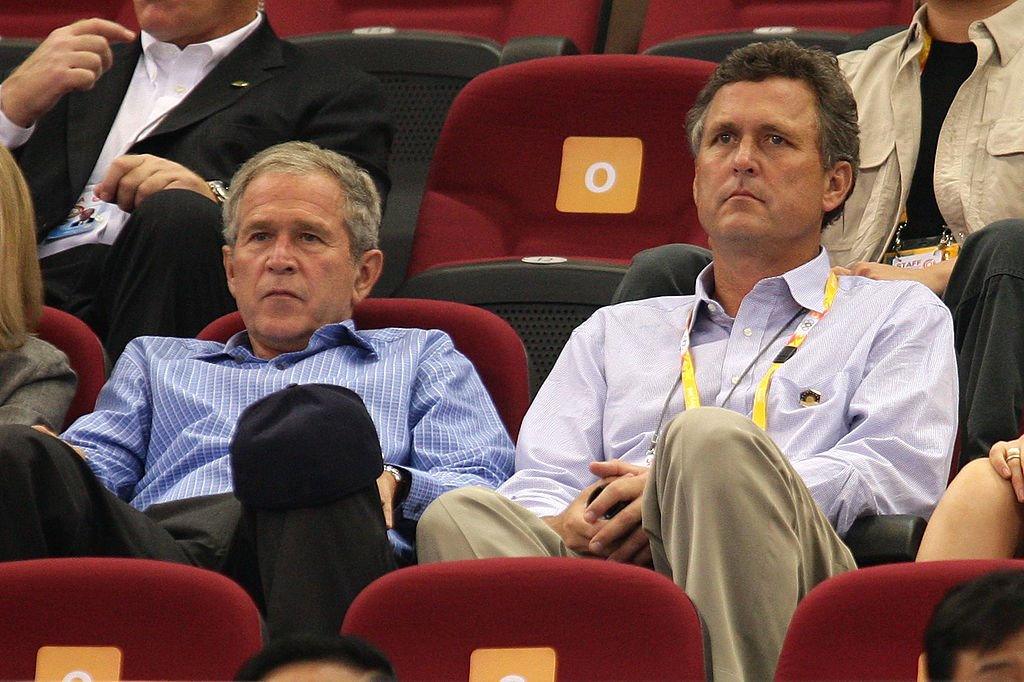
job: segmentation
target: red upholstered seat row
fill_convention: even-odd
[[[787,26],[801,28],[857,33],[885,25],[907,25],[913,14],[913,0],[789,0],[703,0],[699,2],[689,2],[678,0],[648,0],[647,12],[638,48],[641,52],[661,43],[676,38],[723,32],[747,31],[760,28]]]

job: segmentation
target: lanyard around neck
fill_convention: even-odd
[[[822,319],[832,306],[838,287],[838,277],[831,271],[826,284],[822,312],[810,310],[799,324],[787,343],[776,356],[767,372],[758,385],[754,397],[753,420],[762,430],[766,428],[767,420],[767,395],[772,376],[781,365],[794,355],[806,338],[811,329]],[[687,409],[693,409],[701,405],[700,398],[695,377],[693,358],[690,349],[689,338],[693,315],[692,309],[682,341],[681,380],[684,391],[684,401]]]

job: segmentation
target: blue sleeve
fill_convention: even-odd
[[[82,450],[91,469],[103,484],[121,499],[128,501],[133,497],[136,486],[144,473],[150,434],[152,406],[149,378],[145,369],[147,365],[139,339],[127,346],[100,394],[95,411],[80,418],[61,436],[63,440]]]
[[[494,488],[510,476],[513,468],[513,446],[495,407],[472,363],[456,349],[447,335],[439,335],[425,347],[414,381],[410,406],[411,454],[409,461],[400,464],[411,472],[411,488],[399,510],[406,521],[416,522],[428,504],[448,490],[466,486],[485,486]]]

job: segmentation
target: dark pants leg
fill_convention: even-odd
[[[192,563],[170,533],[144,514],[123,502],[102,486],[79,455],[57,439],[24,426],[0,426],[0,561],[69,556],[117,556],[159,559],[181,563]]]
[[[156,505],[141,513],[106,490],[78,454],[59,440],[24,426],[0,426],[0,561],[73,556],[101,556],[146,558],[196,565],[225,573],[246,588],[265,612],[271,636],[303,631],[336,635],[352,598],[371,581],[396,567],[387,536],[375,481],[327,505],[270,511],[243,508],[232,494],[213,495]]]
[[[44,277],[48,279],[48,302],[85,319],[101,338],[112,360],[116,360],[129,340],[142,335],[193,336],[212,320],[236,308],[226,284],[221,251],[222,244],[220,207],[200,194],[186,190],[166,190],[152,196],[136,209],[113,245],[82,247],[44,260]]]
[[[953,314],[960,383],[961,466],[973,459],[986,456],[994,442],[1014,438],[1020,434],[1021,409],[1024,404],[1024,248],[1024,220],[1006,220],[991,224],[965,240],[943,298]]]
[[[241,418],[231,454],[235,492],[243,507],[243,518],[225,570],[248,589],[264,609],[271,638],[301,631],[336,635],[351,601],[371,581],[398,567],[388,537],[376,481],[383,464],[373,421],[360,400],[332,402],[329,412],[309,399],[303,389],[284,389],[271,408],[262,403],[260,412],[251,407]],[[325,418],[331,418],[330,437],[308,435]],[[354,433],[369,436],[347,438]]]
[[[693,294],[696,280],[701,270],[711,262],[711,252],[701,247],[689,244],[669,244],[642,251],[634,256],[628,269],[612,298],[612,304],[660,296]]]
[[[297,633],[337,634],[350,604],[359,592],[372,581],[397,567],[384,524],[379,495],[375,485],[329,505],[285,510],[259,510],[246,508],[224,572],[245,587],[259,604],[266,617],[270,638]]]

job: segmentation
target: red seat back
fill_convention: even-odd
[[[683,3],[678,0],[648,0],[647,14],[642,31],[638,51],[643,51],[653,46],[674,38],[710,33],[750,30],[762,27],[790,26],[805,29],[820,29],[855,33],[886,25],[907,25],[913,15],[913,0],[791,0],[709,0],[698,3]]]
[[[890,564],[860,569],[833,577],[817,585],[799,604],[785,639],[776,676],[776,681],[916,680],[918,659],[922,650],[925,629],[937,604],[951,587],[990,571],[1006,569],[1024,569],[1024,560],[964,560]]]
[[[561,682],[601,680],[706,680],[704,668],[704,639],[698,614],[686,594],[668,579],[648,569],[607,561],[573,558],[508,558],[448,562],[403,568],[374,581],[352,602],[341,631],[365,638],[388,655],[400,680],[467,680],[474,649],[553,647],[557,660],[557,679]],[[401,618],[384,617],[387,613],[402,614]]]
[[[4,0],[0,5],[0,38],[44,38],[55,29],[85,18],[97,17],[120,22],[133,29],[138,27],[135,17],[132,0]]]
[[[302,0],[302,2],[267,2],[267,15],[279,35],[288,36],[374,27],[386,27],[401,30],[427,30],[451,32],[486,38],[504,44],[513,38],[532,35],[556,35],[569,37],[582,52],[594,51],[606,3],[602,0],[560,0],[556,3],[545,0]]]
[[[407,277],[440,265],[494,259],[539,256],[598,259],[626,264],[637,251],[670,242],[706,243],[706,236],[698,225],[692,195],[693,161],[684,130],[684,116],[715,66],[711,62],[632,55],[587,55],[538,59],[494,69],[475,78],[456,96],[437,145],[420,210]],[[599,213],[589,208],[605,188],[627,187],[625,179],[638,167],[639,174],[634,207]],[[604,154],[605,138],[639,140],[640,153],[631,150],[628,164]],[[580,212],[569,211],[559,204],[561,190],[587,194]],[[563,160],[584,164],[562,179]],[[568,150],[567,138],[583,144]]]
[[[95,558],[63,558],[0,563],[0,610],[4,615],[4,627],[0,629],[0,678],[10,680],[36,680],[37,651],[43,646],[82,647],[118,647],[122,653],[121,680],[231,680],[243,662],[261,648],[261,624],[258,610],[246,592],[231,580],[211,571],[167,562],[135,559]]]
[[[55,308],[44,306],[36,332],[39,337],[57,347],[67,355],[71,366],[77,376],[77,387],[66,417],[65,426],[69,425],[77,418],[92,411],[99,393],[106,380],[106,356],[101,342],[89,326],[78,318]]]

